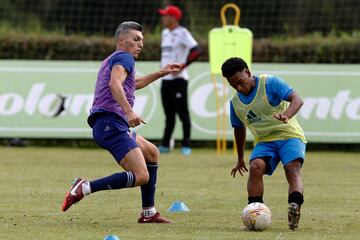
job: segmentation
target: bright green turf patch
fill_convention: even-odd
[[[183,157],[177,152],[161,156],[157,196],[157,208],[161,213],[176,223],[171,225],[141,225],[136,223],[141,204],[139,189],[129,189],[96,193],[86,198],[65,213],[60,211],[62,200],[74,177],[80,176],[92,180],[121,170],[106,152],[100,149],[36,148],[8,148],[0,147],[0,239],[103,239],[106,234],[116,234],[122,239],[284,239],[360,239],[360,208],[359,204],[360,160],[357,153],[319,153],[309,152],[302,172],[305,185],[305,203],[303,207],[301,222],[298,231],[293,232],[287,229],[287,185],[281,165],[272,177],[265,177],[265,201],[272,211],[273,217],[273,227],[263,232],[246,232],[240,230],[241,223],[240,214],[247,201],[246,186],[246,177],[237,176],[234,180],[229,174],[236,161],[236,157],[230,153],[226,156],[217,156],[213,150],[194,150],[192,157]],[[191,211],[187,213],[170,213],[166,211],[173,201],[183,200]]]

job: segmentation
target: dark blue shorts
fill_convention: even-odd
[[[252,152],[250,157],[250,161],[257,158],[261,158],[265,160],[266,164],[266,175],[272,175],[278,164],[281,160],[283,166],[297,159],[301,159],[302,164],[305,158],[306,144],[297,138],[289,138],[291,139],[273,141],[269,142],[259,142],[254,148]]]
[[[95,113],[91,118],[92,127],[93,131],[93,136],[96,143],[101,147],[109,151],[113,156],[117,162],[120,162],[125,156],[128,152],[137,147],[139,147],[136,142],[136,135],[134,132],[130,131],[128,123],[124,119],[118,115],[114,113]]]

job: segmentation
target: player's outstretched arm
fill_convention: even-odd
[[[122,85],[126,78],[128,74],[124,67],[120,65],[114,65],[111,72],[111,77],[109,83],[109,87],[114,98],[120,106],[126,115],[127,116],[130,127],[134,127],[140,125],[141,123],[145,123],[144,120],[135,113],[127,100],[124,90]]]
[[[290,119],[294,116],[295,116],[302,106],[303,104],[303,102],[300,96],[294,91],[289,95],[288,100],[290,103],[289,107],[282,113],[274,113],[274,115],[273,116],[280,121],[287,123],[289,119]]]
[[[248,170],[245,163],[244,158],[244,154],[246,135],[246,128],[245,126],[241,128],[234,128],[234,132],[235,140],[237,148],[238,160],[237,165],[231,170],[231,174],[234,178],[236,174],[238,171],[243,177],[243,173],[247,172]]]
[[[174,63],[172,64],[168,64],[163,68],[160,70],[156,72],[145,76],[137,77],[136,78],[136,89],[140,89],[145,87],[156,80],[167,75],[171,73],[175,73],[179,72],[182,68],[182,65],[180,64]]]

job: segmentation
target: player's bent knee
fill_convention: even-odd
[[[253,160],[250,165],[250,173],[255,175],[259,175],[261,176],[265,173],[266,167],[266,163],[261,160]]]
[[[289,164],[284,167],[285,168],[285,172],[286,176],[291,177],[296,177],[300,176],[300,172],[301,166],[300,166],[297,164]]]
[[[290,162],[284,166],[286,172],[287,171],[292,171],[290,172],[296,171],[300,171],[300,170],[302,166],[302,161],[304,161],[300,158],[295,160],[294,160]]]
[[[300,168],[291,167],[287,168],[285,166],[285,173],[290,176],[295,175],[299,175],[300,173]]]

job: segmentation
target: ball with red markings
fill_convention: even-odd
[[[269,208],[264,204],[262,203],[256,202],[250,204],[245,207],[242,214],[242,218],[244,225],[248,230],[253,231],[262,231],[270,227],[271,226],[272,218],[271,212]]]

